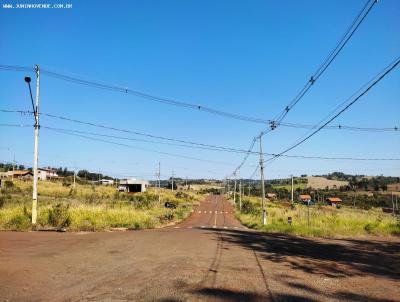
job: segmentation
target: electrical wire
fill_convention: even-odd
[[[316,71],[307,82],[305,85],[289,104],[285,107],[279,115],[275,117],[271,124],[271,128],[274,129],[281,124],[283,120],[289,112],[305,95],[314,84],[318,80],[331,64],[339,54],[363,22],[374,6],[377,2],[377,0],[368,0],[360,12],[353,21],[353,22],[342,37],[336,46]]]
[[[316,134],[330,123],[339,116],[361,98],[384,78],[398,66],[400,62],[400,58],[398,58],[390,64],[377,76],[376,76],[374,80],[369,82],[371,84],[364,85],[365,89],[360,89],[362,90],[355,98],[354,95],[337,107],[334,111],[335,111],[343,105],[349,103],[344,107],[340,111],[333,115],[333,112],[328,115],[329,119],[310,134],[305,137],[301,139],[296,143],[290,147],[287,148],[281,152],[277,154],[272,158],[265,162],[271,161],[281,156],[291,150],[292,150],[309,139]],[[329,116],[334,115],[331,117]]]

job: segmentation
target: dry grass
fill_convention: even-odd
[[[295,209],[291,209],[290,204],[279,202],[267,202],[268,222],[267,226],[262,226],[261,219],[261,203],[258,197],[244,200],[242,213],[237,212],[238,219],[245,225],[249,227],[266,231],[271,232],[290,233],[299,235],[323,237],[346,237],[370,235],[384,236],[393,235],[400,235],[400,221],[389,214],[384,213],[379,209],[364,210],[345,207],[339,209],[329,206],[312,206],[309,208],[303,205],[296,205]],[[292,217],[292,225],[288,225],[288,217]],[[308,209],[310,219],[308,224]]]
[[[77,185],[76,190],[62,185],[61,182],[39,182],[38,213],[38,228],[55,228],[54,221],[64,221],[50,216],[50,212],[54,215],[68,215],[68,223],[64,223],[68,230],[77,231],[92,231],[105,230],[113,228],[126,228],[137,229],[158,227],[178,221],[189,215],[193,204],[202,198],[201,195],[191,192],[174,193],[169,190],[161,190],[161,203],[158,202],[158,196],[153,188],[144,193],[129,194],[125,193],[118,193],[114,187],[106,186]],[[0,197],[3,202],[3,206],[0,210],[0,229],[9,230],[28,230],[32,227],[30,223],[31,211],[31,183],[17,180],[14,187],[7,190],[2,190]],[[174,211],[164,207],[164,201],[169,201],[178,205]],[[65,212],[55,211],[57,205]]]

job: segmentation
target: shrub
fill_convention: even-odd
[[[49,209],[48,218],[48,223],[52,226],[57,228],[58,229],[64,228],[69,226],[70,224],[69,206],[61,203],[58,203],[51,208]]]
[[[23,214],[19,214],[14,216],[8,221],[7,226],[7,228],[11,230],[16,230],[20,231],[29,229],[31,226],[30,220],[24,215]]]
[[[14,187],[14,183],[13,182],[9,180],[5,180],[4,183],[4,187],[7,189],[13,188]]]

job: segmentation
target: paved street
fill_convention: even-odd
[[[248,230],[242,226],[234,217],[232,205],[220,196],[210,196],[196,208],[188,219],[180,224],[163,229],[119,232],[73,233],[37,232],[32,233],[0,232],[0,301],[306,301],[400,301],[400,270],[399,259],[400,243],[398,239],[391,239],[386,241],[349,239],[345,240],[312,239],[280,234],[264,234]]]

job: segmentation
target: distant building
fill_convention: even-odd
[[[308,204],[310,202],[311,202],[312,199],[310,195],[306,194],[301,194],[300,196],[299,194],[298,200],[303,203]]]
[[[131,178],[132,179],[122,179],[119,184],[118,191],[123,192],[134,193],[141,192],[145,192],[149,186],[149,182],[144,180],[140,180]]]
[[[112,179],[101,179],[100,182],[101,185],[112,185],[114,184],[114,180]]]
[[[33,176],[33,172],[29,170],[16,170],[14,171],[9,171],[7,172],[10,178],[11,177],[12,177],[20,179],[31,179]]]
[[[326,198],[326,201],[329,205],[334,206],[340,205],[342,202],[343,201],[339,198],[337,197],[328,197],[330,198]]]
[[[56,170],[51,169],[39,168],[38,171],[38,177],[39,179],[44,181],[50,179],[59,177],[56,171]]]

